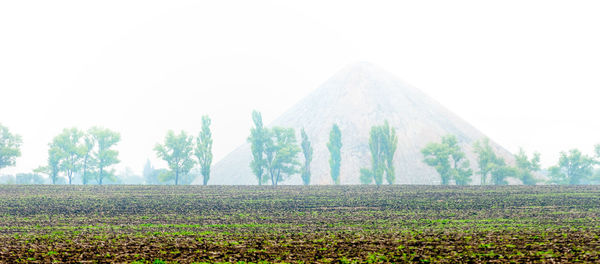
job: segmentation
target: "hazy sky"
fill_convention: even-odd
[[[22,156],[16,168],[4,169],[0,173],[26,172],[46,162],[48,142],[64,128],[75,126],[85,129],[97,124],[117,131],[123,135],[119,147],[122,164],[140,173],[146,159],[156,160],[152,147],[164,137],[167,129],[182,130],[195,134],[200,130],[201,115],[208,114],[213,120],[214,152],[216,161],[245,141],[251,125],[251,109],[261,110],[266,123],[274,119],[344,66],[355,61],[368,61],[385,69],[430,95],[509,150],[515,152],[520,145],[529,151],[541,151],[544,166],[555,163],[559,151],[577,147],[588,153],[600,139],[600,1],[588,1],[313,1],[20,1],[0,1],[0,123],[23,136]]]

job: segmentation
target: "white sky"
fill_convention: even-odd
[[[520,145],[529,151],[541,151],[544,166],[555,163],[559,151],[577,147],[590,154],[593,145],[600,142],[599,101],[600,93],[600,1],[588,1],[300,1],[20,1],[0,1],[0,123],[23,136],[24,143],[17,167],[2,170],[0,174],[28,171],[46,162],[48,142],[65,127],[88,128],[96,124],[118,131],[123,135],[119,148],[122,167],[129,166],[139,173],[146,159],[157,160],[151,148],[171,129],[198,133],[202,114],[209,114],[213,120],[214,150],[216,161],[244,142],[249,132],[251,109],[261,110],[266,123],[274,119],[344,66],[355,61],[370,61],[424,91],[514,153]]]

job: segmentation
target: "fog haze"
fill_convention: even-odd
[[[516,152],[519,147],[542,153],[542,165],[547,166],[556,162],[559,151],[577,147],[589,153],[594,144],[600,143],[600,124],[597,120],[600,85],[600,3],[593,1],[452,1],[385,2],[321,1],[301,2],[279,1],[221,1],[210,3],[191,1],[168,2],[150,1],[5,1],[0,4],[0,122],[23,137],[22,154],[15,167],[3,169],[2,173],[27,172],[45,163],[48,142],[65,127],[88,128],[95,125],[107,127],[121,133],[119,168],[130,167],[139,174],[148,157],[160,168],[167,165],[156,158],[152,148],[162,140],[167,130],[185,130],[195,135],[200,130],[202,114],[212,117],[215,162],[245,141],[249,133],[251,109],[260,110],[268,124],[346,65],[358,61],[369,61],[422,90],[510,151]]]

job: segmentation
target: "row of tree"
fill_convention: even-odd
[[[304,185],[309,185],[311,176],[310,167],[313,151],[310,141],[303,128],[301,132],[301,148],[297,146],[294,129],[279,127],[268,128],[264,126],[260,112],[254,111],[252,117],[254,125],[251,129],[248,141],[251,145],[252,158],[250,166],[260,185],[270,182],[274,186],[295,174],[300,173]],[[371,154],[371,168],[361,168],[361,183],[368,184],[374,182],[378,185],[382,184],[384,175],[388,183],[392,184],[395,180],[395,171],[393,163],[393,159],[398,140],[395,129],[390,127],[387,121],[382,125],[371,127],[369,143]],[[330,155],[329,159],[330,175],[334,184],[339,185],[341,181],[340,175],[341,164],[342,132],[337,124],[332,124],[327,145]],[[298,161],[298,155],[301,150],[304,162]]]
[[[93,127],[86,131],[82,131],[76,128],[64,129],[60,134],[55,137],[49,145],[47,164],[36,169],[34,172],[47,174],[54,185],[57,183],[61,173],[67,178],[69,184],[71,184],[75,175],[81,175],[82,183],[85,184],[95,181],[100,185],[107,178],[114,178],[114,170],[112,166],[120,162],[118,158],[118,152],[112,148],[120,141],[120,134],[105,128]]]
[[[190,136],[184,130],[177,134],[171,130],[168,131],[163,144],[156,144],[154,149],[158,157],[162,158],[168,165],[170,170],[159,172],[158,178],[162,181],[174,180],[174,185],[179,185],[181,177],[186,178],[197,163],[200,167],[200,171],[203,178],[203,184],[207,185],[210,178],[210,171],[213,157],[212,150],[213,141],[210,128],[211,120],[207,115],[202,117],[202,127],[197,137]]]
[[[18,174],[15,178],[16,182],[36,184],[44,182],[37,173],[47,174],[52,184],[58,184],[66,177],[68,184],[72,184],[75,177],[80,177],[82,185],[94,182],[101,185],[106,180],[117,182],[115,171],[112,167],[120,162],[118,158],[119,152],[113,148],[119,143],[121,138],[119,133],[100,127],[93,127],[85,131],[74,128],[65,129],[49,143],[47,164],[39,167],[29,174]],[[155,184],[172,181],[177,185],[182,177],[186,184],[191,183],[190,172],[195,165],[199,164],[204,186],[209,182],[212,159],[212,137],[210,129],[211,119],[207,116],[202,116],[202,128],[196,139],[183,131],[176,135],[173,131],[168,131],[163,144],[157,144],[154,148],[156,155],[167,162],[169,169],[155,169],[151,167],[150,178],[157,179],[150,182]],[[20,148],[23,141],[19,135],[11,133],[8,128],[0,124],[0,169],[15,165],[17,157],[21,155]]]
[[[542,181],[534,175],[541,173],[540,154],[535,152],[530,159],[522,148],[515,156],[515,166],[508,165],[504,158],[497,154],[490,144],[489,139],[485,138],[475,142],[472,147],[476,156],[481,185],[491,184],[496,185],[503,185],[508,183],[507,178],[516,178],[526,185],[534,185]],[[457,185],[466,185],[471,183],[473,172],[455,136],[448,135],[441,138],[441,142],[432,142],[422,149],[422,153],[425,157],[424,162],[435,169],[440,176],[442,185],[449,185],[452,181]],[[593,178],[595,164],[600,166],[600,145],[596,145],[595,150],[595,157],[586,155],[577,149],[573,149],[568,152],[561,152],[558,164],[549,168],[547,172],[549,180],[543,183],[558,184],[585,184],[600,180],[600,176]]]
[[[49,143],[47,165],[38,167],[34,172],[47,174],[54,185],[65,177],[70,185],[75,176],[79,176],[83,184],[95,183],[100,184],[107,180],[115,182],[115,172],[112,166],[119,163],[118,152],[112,148],[120,142],[120,134],[105,128],[93,127],[84,132],[76,128],[65,129]],[[251,145],[252,159],[250,166],[260,185],[269,183],[275,186],[296,174],[300,174],[303,184],[309,185],[311,180],[310,165],[312,161],[313,151],[308,135],[301,129],[301,141],[298,146],[294,129],[281,127],[268,128],[264,126],[260,112],[254,111],[252,115],[253,124],[248,141]],[[154,169],[148,162],[144,170],[144,177],[147,184],[158,184],[172,182],[176,185],[181,184],[189,184],[198,175],[202,176],[204,186],[209,183],[212,160],[212,137],[210,129],[211,119],[207,116],[202,116],[202,129],[196,138],[183,131],[177,134],[172,131],[168,132],[162,144],[157,144],[154,148],[156,155],[164,160],[170,169]],[[489,139],[485,138],[474,143],[472,147],[475,153],[481,185],[491,184],[498,185],[507,184],[507,177],[521,180],[523,184],[534,185],[541,181],[535,175],[541,173],[540,154],[535,152],[531,158],[521,149],[515,156],[515,165],[509,165],[504,158],[496,153],[490,143]],[[428,143],[421,151],[424,156],[424,163],[432,167],[439,173],[442,185],[454,184],[461,185],[471,184],[474,172],[455,135],[442,136],[441,142]],[[371,168],[360,168],[360,183],[382,185],[385,180],[389,184],[395,183],[395,170],[393,161],[398,141],[396,131],[386,120],[383,125],[371,127],[368,147],[371,154]],[[594,178],[594,166],[600,165],[600,144],[595,147],[595,156],[586,155],[576,149],[561,153],[558,163],[544,172],[549,180],[544,183],[561,184],[584,184],[600,181],[600,177]],[[0,124],[0,169],[15,165],[17,157],[21,155],[20,149],[22,142],[21,137]],[[338,125],[333,123],[327,145],[330,154],[329,161],[331,178],[334,184],[340,184],[342,133]],[[34,183],[42,182],[38,174],[20,174],[16,181]],[[299,161],[299,156],[304,157],[303,162]]]

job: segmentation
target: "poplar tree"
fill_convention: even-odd
[[[340,178],[341,156],[341,149],[342,145],[341,136],[341,132],[337,124],[333,124],[332,128],[330,132],[329,141],[327,144],[330,153],[330,157],[329,161],[330,169],[331,176],[334,184],[339,185],[340,183]]]
[[[383,176],[385,173],[385,179],[388,184],[393,184],[395,180],[395,170],[393,162],[394,155],[397,148],[398,137],[397,137],[395,128],[389,126],[387,119],[382,126],[373,126],[370,131],[369,143],[369,147],[371,154],[371,169],[362,168],[360,172],[360,181],[364,184],[369,184],[374,180],[376,185],[381,185],[383,182]]]
[[[202,117],[202,128],[196,140],[196,145],[195,154],[198,160],[198,162],[201,168],[201,174],[203,178],[203,185],[207,185],[210,178],[210,170],[213,156],[212,151],[212,146],[213,142],[211,133],[210,129],[211,119],[206,115]]]
[[[268,129],[265,128],[263,124],[261,113],[255,110],[252,112],[252,117],[254,125],[251,129],[251,133],[247,140],[251,145],[252,159],[250,163],[251,168],[258,181],[258,184],[261,185],[268,181],[266,167],[266,161],[265,152],[266,144],[268,139],[269,133]]]
[[[302,151],[304,158],[304,163],[302,167],[302,173],[301,175],[303,182],[304,185],[309,185],[310,183],[311,174],[310,169],[310,164],[312,160],[313,150],[313,149],[306,133],[305,132],[304,128],[302,128],[301,131],[301,136],[302,140],[301,145]]]

